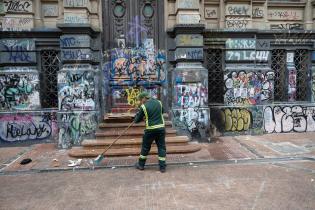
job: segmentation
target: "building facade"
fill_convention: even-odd
[[[101,71],[101,40],[102,18],[101,1],[97,0],[0,0],[0,24],[1,28],[0,45],[0,139],[1,145],[7,145],[44,142],[56,142],[60,147],[65,148],[79,144],[84,137],[93,135],[98,123],[100,106],[99,85],[98,79]]]
[[[27,144],[41,142],[56,142],[60,148],[68,148],[74,145],[80,145],[84,138],[92,138],[103,116],[107,113],[133,112],[137,106],[137,95],[143,91],[150,92],[152,96],[161,99],[178,132],[188,134],[191,138],[209,141],[212,136],[225,135],[254,134],[315,131],[315,22],[315,0],[290,0],[284,1],[262,0],[253,1],[247,0],[62,0],[0,0],[0,145]]]
[[[297,132],[315,131],[314,96],[314,69],[315,55],[314,51],[315,1],[285,0],[281,1],[213,0],[195,1],[178,0],[176,1],[168,1],[167,11],[165,15],[168,34],[169,52],[168,60],[171,65],[170,69],[173,73],[174,98],[172,102],[173,119],[175,124],[194,135],[207,134],[211,136],[228,135]],[[204,70],[195,71],[202,65],[206,70],[207,76],[199,76]],[[192,125],[191,129],[186,125]]]

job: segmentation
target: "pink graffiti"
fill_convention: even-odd
[[[3,115],[5,116],[0,116],[0,120],[3,121],[15,121],[24,122],[28,122],[32,121],[32,116],[30,115],[22,115],[24,116],[16,115],[17,116],[11,115]]]

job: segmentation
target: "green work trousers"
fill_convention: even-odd
[[[166,153],[165,134],[165,129],[155,129],[153,130],[145,131],[143,138],[141,152],[139,159],[139,164],[140,166],[144,166],[147,158],[148,153],[149,154],[153,140],[156,144],[158,149],[158,156],[159,164],[160,168],[165,168],[166,166]]]

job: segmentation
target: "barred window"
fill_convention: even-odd
[[[42,50],[40,56],[41,54],[41,64],[40,81],[40,85],[41,89],[40,93],[41,97],[41,102],[42,108],[57,108],[58,106],[58,99],[57,78],[57,73],[59,69],[59,66],[58,51],[54,50]]]
[[[208,49],[207,54],[207,59],[208,79],[208,96],[209,104],[219,103],[222,104],[224,103],[224,86],[223,65],[223,51],[220,49]]]
[[[286,50],[282,49],[277,49],[273,50],[272,49],[271,68],[275,71],[274,91],[274,102],[299,101],[305,101],[309,100],[308,96],[309,66],[309,51],[304,49],[298,49],[294,51],[294,55],[292,65],[287,63],[287,54]]]

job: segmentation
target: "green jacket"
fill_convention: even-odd
[[[145,117],[146,127],[146,131],[161,129],[165,129],[165,124],[163,114],[163,107],[161,101],[151,98],[144,104],[140,106],[139,110],[136,115],[134,120],[135,124],[141,122]]]

